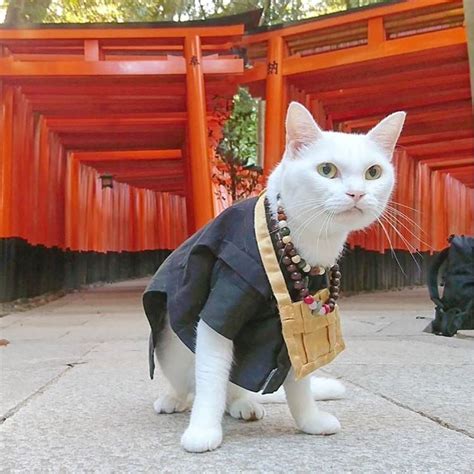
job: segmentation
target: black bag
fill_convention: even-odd
[[[448,240],[450,246],[439,253],[435,258],[428,273],[428,287],[431,299],[435,304],[435,318],[425,330],[439,335],[454,336],[459,329],[474,329],[474,237],[452,236]],[[444,289],[442,296],[439,295],[438,282],[440,278]]]

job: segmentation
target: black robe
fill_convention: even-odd
[[[158,340],[158,336],[168,311],[171,326],[175,333],[190,350],[195,351],[196,328],[201,318],[214,330],[234,342],[234,363],[231,370],[230,381],[242,387],[255,392],[270,393],[278,389],[286,377],[291,365],[283,338],[278,308],[262,263],[256,241],[254,226],[254,211],[257,198],[251,198],[234,205],[226,210],[187,240],[165,260],[152,279],[143,296],[144,309],[151,327],[150,348],[150,374],[153,378],[154,366],[153,350]],[[313,291],[327,286],[324,277],[313,277],[309,288]]]

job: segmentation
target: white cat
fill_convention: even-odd
[[[293,242],[303,258],[311,265],[331,266],[335,263],[350,232],[367,227],[382,214],[391,194],[394,184],[394,170],[390,160],[405,119],[405,112],[397,112],[384,119],[366,135],[348,134],[322,131],[305,108],[294,101],[289,107],[286,122],[286,148],[283,159],[269,177],[267,195],[272,211],[276,215],[278,194],[284,204]],[[184,449],[191,452],[201,452],[216,449],[222,442],[222,417],[225,410],[233,417],[248,420],[262,419],[265,410],[258,402],[274,396],[259,396],[230,383],[229,376],[233,358],[233,342],[212,329],[201,320],[197,327],[195,356],[178,338],[167,320],[156,347],[156,356],[162,370],[170,385],[167,392],[155,401],[154,408],[159,413],[170,413],[184,411],[192,404],[190,423],[181,440]],[[338,398],[344,393],[344,387],[337,380],[315,379],[316,390],[312,390],[309,377],[296,382],[291,370],[284,383],[284,389],[289,407],[299,429],[310,434],[333,434],[340,430],[339,421],[332,415],[318,409],[314,399]]]

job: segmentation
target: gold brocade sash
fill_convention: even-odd
[[[303,302],[292,302],[273,246],[272,239],[268,230],[265,208],[265,193],[262,193],[257,202],[255,210],[255,230],[257,243],[262,261],[274,295],[276,299],[281,320],[283,337],[287,347],[290,360],[297,379],[302,378],[332,361],[345,347],[341,332],[338,308],[337,304],[333,312],[326,315],[313,315],[307,304]],[[314,296],[315,300],[326,302],[330,296],[327,288],[317,292]]]

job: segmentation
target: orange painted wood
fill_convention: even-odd
[[[406,1],[392,4],[384,5],[374,8],[352,12],[342,15],[336,15],[326,18],[320,18],[313,22],[309,22],[287,27],[282,30],[276,30],[245,37],[243,41],[244,44],[255,43],[266,41],[275,36],[292,37],[305,34],[310,32],[329,28],[346,24],[348,25],[369,19],[375,17],[389,16],[400,13],[409,12],[413,15],[416,15],[418,10],[428,7],[433,7],[437,5],[442,5],[454,3],[460,3],[456,0],[408,0]]]
[[[458,27],[447,30],[418,34],[412,37],[401,38],[390,40],[380,43],[378,47],[366,46],[359,46],[305,57],[293,56],[288,58],[284,63],[283,70],[283,75],[291,75],[305,73],[322,69],[378,59],[418,52],[457,45],[462,45],[466,43],[466,35],[464,27]]]
[[[159,61],[84,61],[15,61],[8,57],[0,59],[0,77],[26,77],[39,76],[43,77],[60,76],[124,76],[147,75],[181,75],[186,73],[186,67],[182,61],[167,60]],[[241,59],[204,59],[202,61],[202,69],[204,74],[236,74],[243,73],[243,63]]]
[[[237,36],[242,35],[244,31],[244,25],[230,25],[228,26],[196,27],[170,28],[110,28],[104,28],[84,29],[78,28],[50,29],[46,28],[36,29],[0,29],[0,40],[45,40],[76,39],[80,40],[87,39],[108,39],[115,40],[118,38],[129,40],[138,39],[143,39],[164,38],[168,39],[175,38],[182,38],[191,35],[196,35],[201,37],[205,40],[213,38]]]
[[[283,120],[283,78],[282,74],[283,56],[283,41],[281,37],[275,37],[270,40],[268,49],[267,64],[266,95],[265,124],[264,166],[264,171],[267,176],[280,160],[282,152]]]
[[[379,16],[379,17],[370,18],[368,21],[368,46],[370,47],[377,48],[386,40],[386,36],[383,17]]]
[[[163,150],[134,150],[124,151],[120,150],[116,151],[90,151],[74,152],[72,156],[80,161],[119,161],[123,160],[132,161],[165,160],[179,160],[182,156],[182,151],[178,149],[168,150]]]
[[[243,28],[206,28],[205,37],[196,29],[170,32],[157,29],[0,30],[0,73],[9,77],[0,81],[2,104],[0,119],[0,202],[10,208],[0,216],[0,231],[42,245],[81,250],[131,250],[176,247],[188,234],[214,216],[212,186],[210,179],[208,129],[213,123],[213,97],[231,97],[238,83],[249,83],[252,91],[267,98],[267,162],[280,160],[284,140],[283,117],[287,103],[293,99],[305,104],[324,128],[364,132],[396,107],[408,110],[408,118],[394,160],[397,171],[397,187],[392,197],[393,215],[386,216],[387,237],[379,225],[351,237],[350,243],[384,253],[392,245],[397,249],[438,250],[445,246],[448,233],[473,233],[474,202],[473,123],[468,84],[469,77],[464,29],[444,24],[443,11],[458,22],[460,3],[443,0],[423,0],[403,2],[315,20],[242,38]],[[328,44],[340,35],[341,25],[346,25],[349,39],[367,28],[367,45],[303,56],[288,57],[288,48]],[[430,26],[447,28],[439,31],[407,33],[405,38],[387,39],[385,31],[393,32],[420,24],[421,13]],[[254,67],[243,72],[242,61],[228,52],[236,43],[250,45]],[[114,174],[114,189],[102,189],[100,174]],[[278,73],[270,77],[268,65],[278,57]],[[38,74],[47,74],[47,80],[38,80]],[[441,203],[443,216],[438,218]]]
[[[201,44],[199,36],[193,35],[185,38],[186,77],[188,121],[187,133],[189,140],[190,166],[191,171],[194,225],[199,228],[206,224],[214,215],[212,192],[212,186],[210,172],[208,135],[204,81],[202,66]]]
[[[85,39],[84,42],[84,61],[98,61],[102,59],[101,54],[99,42],[97,39]],[[22,59],[25,60],[25,58]]]
[[[0,128],[1,132],[0,147],[0,237],[8,237],[16,235],[12,232],[11,225],[11,221],[13,209],[12,200],[12,191],[13,153],[12,147],[13,129],[13,89],[2,82],[0,84],[1,101],[0,106]]]

